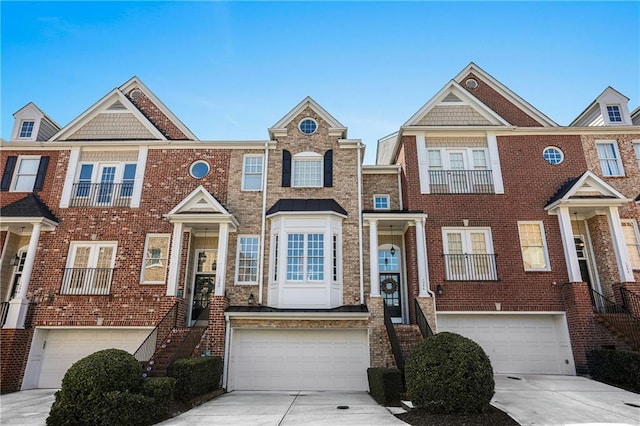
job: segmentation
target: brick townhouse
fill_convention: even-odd
[[[628,99],[609,88],[570,126],[560,127],[472,63],[392,135],[378,142],[377,165],[363,165],[364,144],[347,136],[347,128],[312,99],[307,97],[268,129],[268,139],[257,141],[200,141],[136,76],[107,94],[63,128],[31,102],[17,112],[11,140],[3,143],[1,203],[2,391],[58,387],[66,369],[79,358],[108,346],[126,349],[147,363],[147,375],[163,374],[171,357],[199,354],[224,356],[224,388],[266,390],[286,389],[367,390],[366,367],[402,365],[407,346],[429,330],[453,330],[476,339],[490,355],[496,372],[570,374],[587,370],[586,351],[593,347],[629,348],[634,343],[612,334],[613,323],[603,303],[627,303],[623,297],[639,293],[638,212],[640,132],[627,108]]]

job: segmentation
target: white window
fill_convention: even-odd
[[[638,229],[638,225],[636,221],[632,219],[627,220],[623,219],[621,222],[628,254],[633,269],[640,269],[640,233]]]
[[[603,176],[624,176],[624,172],[620,156],[617,145],[614,141],[604,141],[596,143],[597,151]]]
[[[447,280],[472,280],[476,281],[497,280],[497,273],[495,261],[495,255],[493,252],[490,229],[486,228],[443,228],[443,243],[446,268],[446,276]]]
[[[614,123],[615,122],[622,122],[622,118],[619,105],[607,105],[607,111],[608,117],[610,122]]]
[[[432,186],[431,191],[435,193],[490,193],[494,192],[492,173],[489,167],[488,149],[480,148],[440,149],[427,149],[429,177]]]
[[[389,203],[390,198],[389,195],[374,195],[374,209],[377,210],[389,210],[390,208],[390,201]]]
[[[13,180],[12,190],[16,192],[29,192],[33,191],[40,163],[40,156],[21,156],[18,158]]]
[[[324,281],[324,234],[313,234],[298,233],[287,235],[287,281]]]
[[[113,242],[72,242],[70,246],[68,260],[63,279],[61,294],[106,295],[110,294],[110,289],[114,267],[117,247],[117,243]]]
[[[243,167],[242,190],[247,191],[257,191],[262,190],[263,160],[263,155],[245,155],[243,158]]]
[[[634,142],[633,145],[635,156],[639,167],[640,169],[640,142]]]
[[[32,120],[25,120],[21,122],[21,125],[19,134],[19,138],[31,138],[32,135],[35,122]]]
[[[161,284],[165,283],[168,264],[168,254],[170,234],[147,234],[145,243],[144,256],[142,264],[141,282],[147,284]]]
[[[292,162],[292,187],[323,187],[323,158],[320,154],[309,152],[304,152],[294,156]]]
[[[544,231],[543,223],[538,221],[522,221],[518,223],[520,243],[524,266],[525,271],[549,271],[550,267],[546,242]]]
[[[77,206],[126,206],[130,205],[133,194],[136,172],[136,163],[82,163],[79,168],[75,183],[73,187],[72,200],[72,205]]]
[[[246,236],[239,235],[238,240],[236,278],[236,283],[243,284],[255,284],[258,280],[259,245],[259,236],[244,235]]]

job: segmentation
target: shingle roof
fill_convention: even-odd
[[[59,221],[52,212],[47,205],[34,194],[33,193],[21,199],[0,208],[0,215],[3,217],[25,217],[44,218],[49,219],[59,224]]]
[[[548,206],[559,200],[567,194],[573,186],[584,174],[584,173],[579,176],[574,178],[571,178],[561,185],[557,191],[549,200],[545,206]]]
[[[347,211],[342,207],[333,199],[280,199],[269,209],[267,210],[266,215],[269,215],[280,212],[321,212],[332,211],[347,216]]]

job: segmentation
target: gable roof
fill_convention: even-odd
[[[478,99],[473,96],[463,89],[458,82],[452,80],[446,85],[410,118],[403,126],[414,126],[419,125],[420,121],[423,117],[427,116],[429,112],[439,105],[453,104],[458,105],[468,105],[476,112],[486,119],[488,125],[505,126],[510,126],[510,124]]]
[[[468,74],[472,73],[482,79],[482,81],[488,85],[501,95],[528,115],[544,127],[558,127],[558,124],[530,104],[492,76],[478,66],[475,62],[471,62],[452,79],[461,85],[463,80]]]
[[[237,229],[238,223],[232,214],[208,191],[201,185],[200,185],[189,194],[168,213],[164,215],[172,222],[211,223],[229,223],[234,231]]]
[[[626,197],[602,179],[590,171],[585,171],[581,176],[567,180],[549,200],[544,209],[548,211],[554,209],[560,205],[577,205],[581,206],[598,204],[599,205],[617,205],[627,203],[631,200]]]
[[[18,116],[20,113],[29,108],[33,108],[39,112],[42,116],[54,126],[58,129],[62,128],[59,124],[48,115],[33,102],[29,102],[21,108],[15,112],[13,114],[14,117]]]
[[[628,103],[629,98],[611,86],[607,86],[577,117],[568,125],[571,126],[591,125],[589,123],[593,122],[596,118],[602,115],[601,112],[600,103],[603,99],[610,98],[617,99],[621,102]]]
[[[347,128],[309,96],[307,96],[274,125],[268,129],[270,138],[273,139],[276,134],[281,134],[286,131],[286,127],[290,122],[307,108],[311,108],[315,112],[325,121],[329,124],[329,130],[330,134],[336,134],[343,138],[347,138]]]
[[[58,224],[59,220],[55,216],[48,206],[35,194],[32,193],[21,199],[0,208],[0,215],[5,222],[7,218],[42,218]]]

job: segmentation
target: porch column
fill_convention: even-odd
[[[416,234],[416,245],[419,289],[419,297],[429,297],[428,288],[427,256],[426,249],[424,229],[423,219],[418,219],[414,221]]]
[[[615,254],[619,270],[620,282],[634,282],[635,280],[626,246],[623,232],[618,209],[617,207],[610,206],[606,213],[608,221]]]
[[[184,226],[182,222],[174,223],[174,228],[172,238],[170,263],[169,264],[169,273],[167,283],[167,289],[166,296],[175,296],[177,295],[179,279],[182,250],[183,232]]]
[[[370,239],[370,288],[370,297],[380,297],[380,284],[379,279],[378,256],[378,235],[377,220],[369,219]]]
[[[569,282],[583,282],[576,251],[574,236],[571,223],[571,219],[568,207],[559,207],[557,217],[558,215],[559,224],[567,268]]]
[[[34,223],[28,246],[24,265],[19,285],[19,293],[10,301],[5,324],[3,328],[20,329],[24,328],[29,302],[26,297],[33,268],[42,226],[40,223]]]
[[[226,222],[219,225],[219,233],[218,240],[216,278],[215,291],[214,296],[224,296],[225,294],[226,267],[227,261],[228,239],[229,230],[229,226]]]

